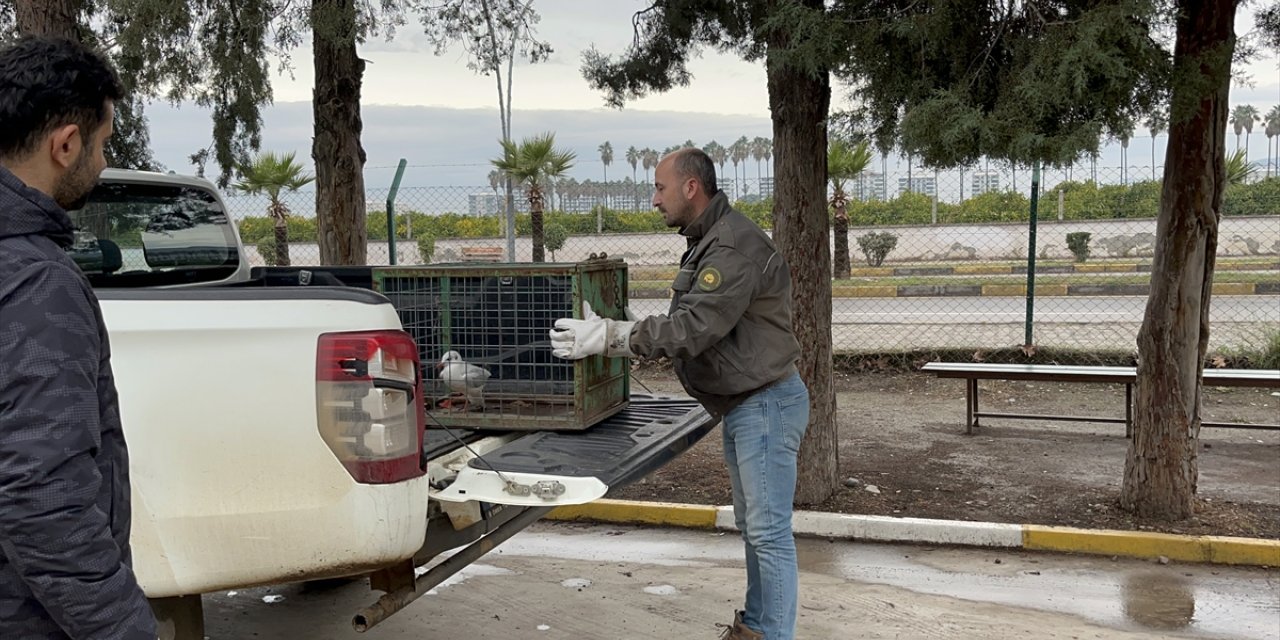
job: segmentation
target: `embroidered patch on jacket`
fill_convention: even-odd
[[[715,267],[705,267],[699,274],[697,279],[699,288],[704,291],[709,292],[716,290],[721,285],[722,279],[720,272]]]

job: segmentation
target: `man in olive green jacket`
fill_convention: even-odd
[[[724,454],[733,489],[735,520],[745,542],[748,580],[744,607],[726,633],[727,638],[790,640],[795,634],[798,582],[795,547],[791,526],[798,449],[808,423],[810,397],[795,368],[800,349],[792,331],[790,271],[768,235],[729,204],[727,196],[716,188],[714,162],[701,150],[684,148],[663,158],[656,170],[654,203],[669,227],[677,227],[689,242],[675,281],[670,312],[631,322],[603,319],[588,311],[584,320],[558,319],[551,334],[554,355],[572,360],[593,355],[616,357],[671,358],[684,389],[723,421]]]

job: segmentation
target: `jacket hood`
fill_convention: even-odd
[[[50,196],[28,186],[7,169],[0,165],[0,239],[11,237],[36,235],[48,237],[63,248],[72,245],[74,238],[74,226],[70,217]]]

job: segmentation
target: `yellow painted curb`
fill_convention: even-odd
[[[837,286],[832,289],[832,297],[855,298],[878,297],[896,297],[897,293],[897,286]]]
[[[1255,291],[1255,287],[1254,283],[1215,283],[1212,288],[1213,295],[1253,295]]]
[[[1133,263],[1129,264],[1122,263],[1118,264],[1107,264],[1107,272],[1136,272],[1138,268],[1138,263]]]
[[[1211,536],[1190,536],[1156,533],[1106,530],[1092,530],[1034,525],[1023,525],[1023,548],[1027,550],[1065,552],[1149,558],[1164,556],[1172,560],[1224,564],[1280,566],[1280,541]]]
[[[1079,263],[1074,265],[1074,271],[1078,273],[1102,273],[1108,270],[1108,265],[1102,263],[1086,264],[1081,264]]]
[[[851,269],[851,277],[877,277],[890,276],[894,275],[893,268],[884,267],[873,268],[869,267],[863,268],[855,268]]]
[[[981,275],[992,274],[1008,274],[1012,273],[1012,267],[1008,265],[959,265],[954,267],[953,273],[958,275],[965,274],[977,274]]]
[[[1059,297],[1068,295],[1068,285],[1062,284],[1042,284],[1036,286],[1035,293],[1037,296],[1050,297]]]
[[[1026,296],[1026,285],[1020,285],[1000,284],[1002,285],[983,285],[981,291],[982,296]]]
[[[601,499],[587,504],[559,507],[549,513],[545,518],[553,520],[596,520],[617,523],[643,524],[712,529],[715,528],[717,508],[710,506],[657,502],[644,502]]]

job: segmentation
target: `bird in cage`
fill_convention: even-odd
[[[457,351],[448,351],[437,365],[440,379],[446,382],[451,392],[449,397],[440,403],[441,408],[463,410],[482,409],[484,405],[483,390],[491,374],[485,369],[465,361]]]

